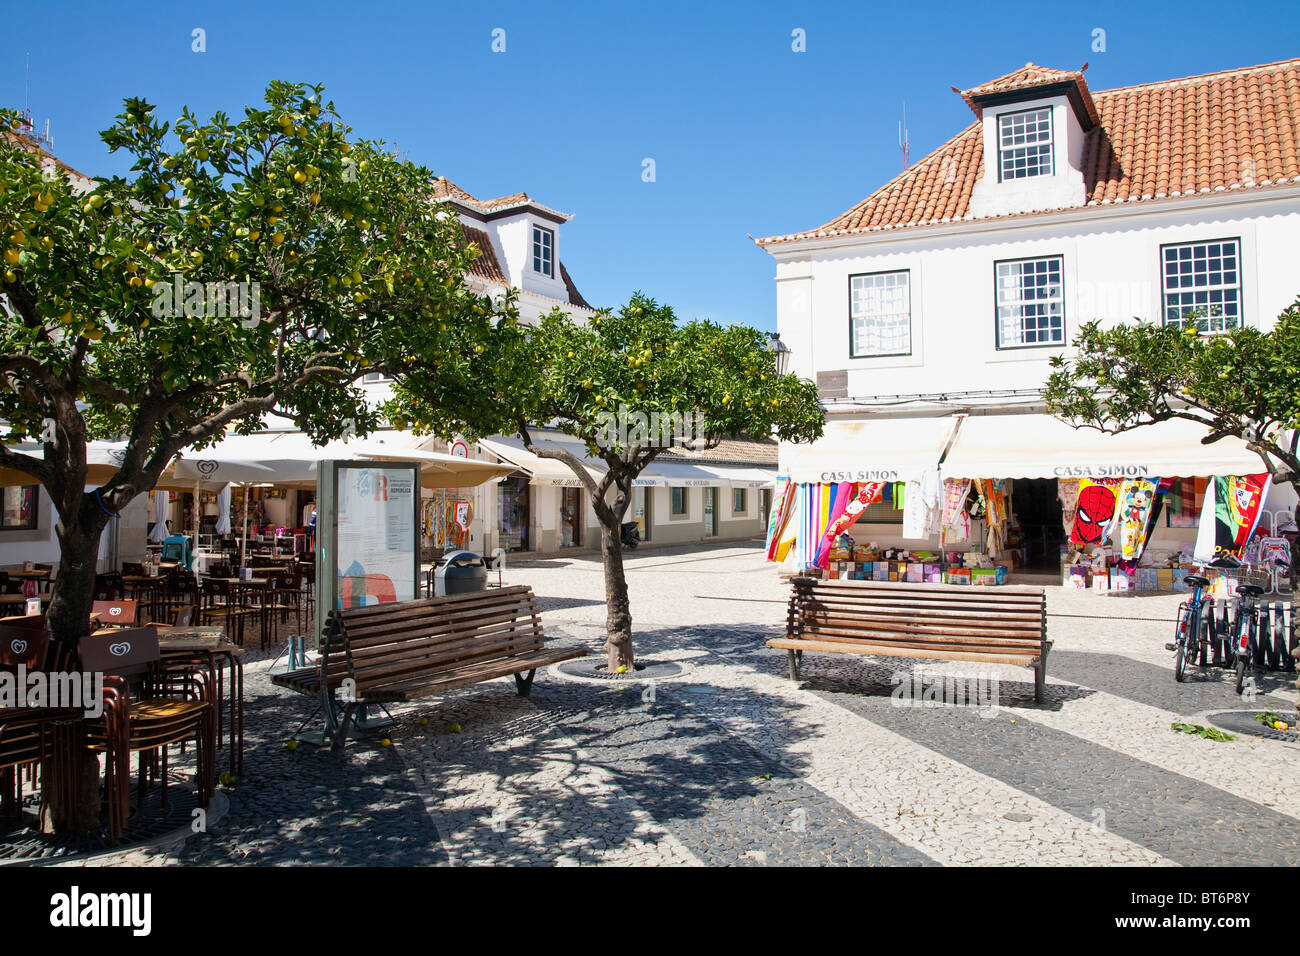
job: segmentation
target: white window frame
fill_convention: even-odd
[[[1064,286],[1064,256],[1054,255],[994,261],[995,320],[996,347],[1000,350],[1051,347],[1061,347],[1067,344]],[[1035,334],[1044,331],[1057,333],[1050,340],[1025,341],[1026,322],[1041,323],[1045,318],[1048,325],[1033,330]],[[1047,276],[1047,283],[1036,282],[1027,290],[1024,281],[1026,265],[1033,265],[1035,276],[1041,271]],[[1054,263],[1058,282],[1052,286],[1050,267]],[[1051,319],[1059,315],[1058,329],[1053,329]],[[1015,330],[1013,338],[1005,333]],[[1037,311],[1046,306],[1046,312]],[[1046,294],[1036,292],[1041,288]]]
[[[1244,326],[1242,266],[1242,242],[1240,237],[1162,244],[1159,253],[1159,267],[1161,286],[1161,318],[1164,325],[1183,327],[1187,324],[1184,315],[1188,309],[1206,310],[1195,318],[1199,329],[1211,333],[1228,331]],[[1225,247],[1231,247],[1234,266],[1235,281],[1225,281],[1223,263]],[[1168,267],[1171,251],[1177,257],[1179,285],[1171,287]],[[1229,324],[1224,306],[1235,297],[1235,322]],[[1189,298],[1204,298],[1204,304],[1188,303]],[[1211,251],[1217,246],[1217,256]]]
[[[912,355],[912,305],[910,268],[849,275],[849,315],[850,357],[859,358]]]
[[[555,231],[533,223],[532,227],[531,240],[531,259],[534,272],[549,278],[554,278],[556,274],[555,264],[556,260],[555,250],[556,240]],[[540,241],[541,237],[545,237],[546,242]]]
[[[1054,175],[1054,110],[1052,105],[998,114],[997,120],[998,168],[999,183],[1038,177]],[[1035,124],[1036,130],[1030,134],[1025,128],[1031,122]],[[1042,131],[1044,121],[1046,128],[1045,137]]]

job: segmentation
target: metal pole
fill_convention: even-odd
[[[241,486],[243,490],[243,510],[241,552],[241,568],[246,564],[246,553],[247,539],[249,500],[250,487],[248,483],[243,483]]]

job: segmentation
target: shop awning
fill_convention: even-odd
[[[653,460],[632,483],[637,487],[730,487],[753,488],[772,487],[775,481],[775,471],[752,465],[702,464],[681,461]],[[579,488],[582,484],[567,463],[560,460],[540,457],[524,447],[522,440],[516,437],[494,436],[478,441],[483,449],[512,464],[529,474],[531,481],[536,484]],[[607,471],[604,461],[588,456],[583,443],[567,436],[533,436],[536,447],[568,450],[581,459],[589,475],[598,483]]]
[[[822,438],[810,444],[782,445],[780,474],[798,483],[901,481],[918,479],[923,472],[937,466],[956,423],[956,418],[945,416],[912,418],[877,418],[853,421],[828,421]]]
[[[1265,469],[1260,457],[1249,451],[1242,440],[1230,437],[1205,445],[1201,440],[1208,431],[1197,423],[1176,419],[1117,434],[1105,434],[1090,428],[1077,429],[1047,414],[965,416],[940,471],[945,478],[1175,477],[1197,477],[1259,473]]]
[[[582,482],[566,462],[560,460],[540,457],[524,447],[522,439],[508,436],[494,436],[489,439],[481,439],[478,443],[484,450],[515,466],[529,475],[531,481],[536,484],[569,487],[582,487]],[[583,461],[588,474],[596,481],[600,480],[605,470],[603,463],[589,459],[584,446],[575,439],[569,441],[539,437],[534,439],[534,445],[540,448],[566,450],[571,452]]]

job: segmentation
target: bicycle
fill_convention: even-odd
[[[1194,588],[1192,597],[1180,605],[1174,642],[1165,644],[1166,649],[1174,652],[1174,675],[1177,682],[1184,682],[1189,659],[1196,658],[1201,666],[1205,666],[1209,641],[1209,625],[1204,619],[1206,605],[1204,593],[1210,583],[1207,578],[1197,575],[1187,575],[1183,581]]]
[[[1241,598],[1234,622],[1232,649],[1235,656],[1235,691],[1239,696],[1243,693],[1246,670],[1263,661],[1256,661],[1257,655],[1263,657],[1259,639],[1259,611],[1257,602],[1264,589],[1256,585],[1242,584],[1236,589]]]

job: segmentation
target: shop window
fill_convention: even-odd
[[[1241,294],[1240,249],[1238,239],[1228,239],[1208,242],[1161,246],[1161,262],[1164,324],[1181,327],[1193,321],[1201,331],[1218,332],[1240,327],[1242,323]]]
[[[899,271],[850,276],[851,357],[868,357],[910,354],[911,307],[910,300],[910,271]]]
[[[684,488],[670,488],[671,507],[670,510],[672,516],[677,517],[686,516],[688,509],[688,489]]]
[[[38,530],[39,486],[35,485],[9,487],[3,488],[3,510],[0,516],[0,530]]]
[[[1209,478],[1181,478],[1175,480],[1165,498],[1165,507],[1167,518],[1167,526],[1171,528],[1198,528],[1205,493],[1209,482]]]
[[[1002,261],[995,263],[995,286],[997,321],[997,348],[1014,348],[1065,344],[1064,300],[1062,280],[1063,258],[1057,257]]]
[[[1052,144],[1052,107],[1035,109],[1003,114],[998,117],[999,149],[999,176],[1002,181],[1053,174]]]
[[[747,510],[747,489],[735,488],[733,491],[733,503],[732,508],[733,514],[744,514]]]

